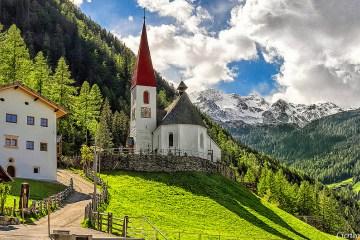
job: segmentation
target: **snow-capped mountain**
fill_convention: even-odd
[[[215,89],[209,89],[204,91],[191,93],[190,97],[194,104],[202,111],[206,113],[216,121],[221,122],[243,123],[252,125],[265,124],[294,123],[301,127],[305,126],[308,123],[317,119],[344,111],[342,108],[332,103],[322,103],[307,105],[289,103],[281,99],[271,104],[259,95],[242,96],[235,94],[227,94]]]

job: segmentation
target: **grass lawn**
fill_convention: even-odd
[[[148,216],[151,222],[171,239],[178,239],[179,232],[186,232],[181,234],[181,239],[200,239],[198,233],[204,234],[202,239],[219,239],[204,236],[205,234],[228,236],[220,239],[237,239],[230,236],[245,239],[336,239],[336,237],[323,233],[283,211],[275,206],[262,201],[256,196],[240,185],[217,175],[208,175],[200,173],[174,173],[170,174],[160,173],[111,172],[102,175],[103,179],[109,183],[111,199],[107,211],[111,212],[117,217],[130,216],[130,227],[140,227],[132,217],[141,216]]]
[[[344,187],[348,185],[352,185],[352,190],[356,193],[360,192],[360,182],[356,182],[358,183],[353,182],[353,178],[349,178],[349,179],[344,180],[340,182],[331,184],[328,185],[329,188]]]
[[[66,188],[67,187],[63,185],[58,183],[42,181],[17,178],[13,180],[15,181],[10,183],[11,187],[11,191],[10,196],[9,195],[6,202],[6,206],[11,207],[13,206],[13,202],[15,197],[17,206],[18,208],[19,201],[19,197],[22,183],[26,182],[30,184],[30,200],[41,200],[45,198],[60,192]]]

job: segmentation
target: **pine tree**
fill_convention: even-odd
[[[101,113],[101,117],[105,119],[103,120],[107,122],[106,123],[110,130],[111,132],[112,122],[112,113],[110,105],[109,100],[106,98],[103,105]]]
[[[311,215],[314,211],[315,201],[314,203],[313,192],[314,190],[308,181],[303,181],[300,186],[299,188],[297,200],[299,201],[297,203],[298,207],[300,216],[301,215]]]
[[[267,180],[268,171],[269,171],[267,167],[264,167],[261,172],[261,173],[257,187],[258,195],[262,197],[265,196],[267,189],[269,189],[269,186]]]
[[[110,129],[106,121],[106,119],[105,115],[102,115],[100,119],[100,123],[98,125],[96,136],[96,146],[101,148],[102,149],[107,149],[112,147],[113,146],[112,139],[112,135],[110,131]]]
[[[19,30],[16,25],[12,25],[7,31],[5,35],[0,38],[0,83],[12,83],[16,81],[27,82],[32,68],[32,64],[30,60],[29,52]]]
[[[100,115],[100,107],[102,103],[102,97],[98,89],[99,89],[96,84],[90,89],[89,83],[86,80],[82,85],[79,96],[75,98],[74,111],[74,117],[77,124],[79,126],[85,131],[86,144],[88,144],[88,131],[91,130],[94,125],[96,125]]]
[[[76,93],[76,89],[73,85],[75,81],[71,78],[71,74],[69,70],[69,67],[66,62],[64,57],[61,57],[58,62],[53,79],[53,84],[51,89],[50,98],[57,103],[71,110],[73,98]]]
[[[30,80],[27,85],[31,88],[43,95],[45,96],[49,96],[49,92],[51,87],[52,82],[51,79],[51,69],[50,69],[46,60],[42,52],[39,52],[36,56],[34,62],[34,67],[32,72],[32,76]]]
[[[100,89],[97,84],[93,84],[90,91],[91,100],[92,104],[91,105],[91,109],[93,118],[92,119],[88,124],[88,128],[93,137],[96,133],[96,126],[97,124],[100,120],[101,107],[103,104],[103,97],[101,93]]]
[[[164,90],[160,90],[157,96],[157,101],[159,106],[163,108],[165,108],[170,104],[167,98],[166,93]]]
[[[128,134],[128,127],[129,119],[127,115],[122,111],[120,112],[116,111],[113,116],[112,127],[113,141],[115,146],[117,146],[124,145]]]

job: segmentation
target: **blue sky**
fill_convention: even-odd
[[[137,51],[143,15],[142,6],[147,9],[148,36],[155,68],[168,80],[176,84],[183,78],[190,90],[201,90],[212,87],[221,89],[228,93],[233,92],[245,95],[255,92],[259,93],[271,101],[282,99],[296,103],[305,103],[332,102],[345,107],[360,106],[360,39],[358,21],[360,17],[360,0],[341,1],[337,0],[310,0],[299,2],[292,0],[124,0],[73,0],[91,18],[113,33],[135,52]]]
[[[138,4],[136,0],[92,0],[91,3],[85,1],[81,6],[81,9],[94,20],[102,26],[111,31],[115,32],[122,37],[126,37],[130,35],[136,36],[140,34],[143,13],[142,9]],[[262,57],[256,58],[258,59],[234,61],[227,64],[229,68],[235,73],[233,81],[220,81],[206,87],[214,87],[229,93],[238,93],[242,95],[247,95],[253,92],[256,92],[262,95],[269,95],[277,88],[272,76],[279,72],[279,65],[266,63]],[[237,1],[228,1],[216,0],[199,0],[193,3],[207,10],[209,14],[213,17],[213,20],[205,21],[201,24],[212,34],[216,36],[219,31],[229,27],[230,11],[235,5]],[[167,16],[160,16],[159,13],[147,11],[147,24],[153,26],[158,26],[162,24],[177,24],[174,18]],[[129,18],[134,20],[129,22]]]

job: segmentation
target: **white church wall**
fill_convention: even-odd
[[[210,160],[211,158],[208,154],[208,150],[214,150],[213,161],[221,160],[221,151],[214,141],[209,137],[207,133],[207,129],[203,127],[198,125],[182,124],[173,124],[171,125],[162,125],[157,128],[153,135],[154,149],[158,149],[158,152],[165,154],[167,154],[169,150],[174,151],[175,149],[180,150],[182,154],[186,153],[187,155],[205,158]],[[173,147],[169,147],[169,134],[173,132],[174,139],[174,143]],[[203,147],[201,147],[201,133],[203,136]]]
[[[8,166],[14,166],[16,177],[33,179],[56,180],[57,161],[56,156],[56,116],[54,110],[39,100],[35,102],[33,97],[25,93],[20,89],[9,89],[0,91],[0,98],[5,100],[0,102],[0,165],[6,170]],[[17,137],[17,147],[9,148],[5,146],[5,141],[6,135]],[[17,114],[17,123],[10,123],[6,122],[6,114]],[[40,118],[48,118],[48,127],[44,127],[40,126]],[[30,150],[26,149],[26,141],[34,141],[34,150]],[[36,119],[34,125],[27,125],[27,116],[32,116]],[[40,151],[40,142],[47,143],[47,151]],[[39,173],[34,173],[34,167],[39,167]],[[14,162],[9,162],[10,158]],[[25,102],[29,103],[26,106]]]
[[[221,151],[220,147],[216,144],[214,140],[213,141],[209,135],[208,137],[208,147],[207,145],[208,149],[209,149],[213,151],[213,161],[221,161]]]
[[[138,85],[132,89],[131,100],[132,107],[131,112],[130,132],[130,136],[134,138],[135,142],[136,151],[145,150],[152,150],[152,132],[156,129],[156,87],[142,86]],[[144,103],[143,95],[144,91],[149,91],[149,104]],[[142,108],[150,109],[150,118],[146,118],[142,114]]]

